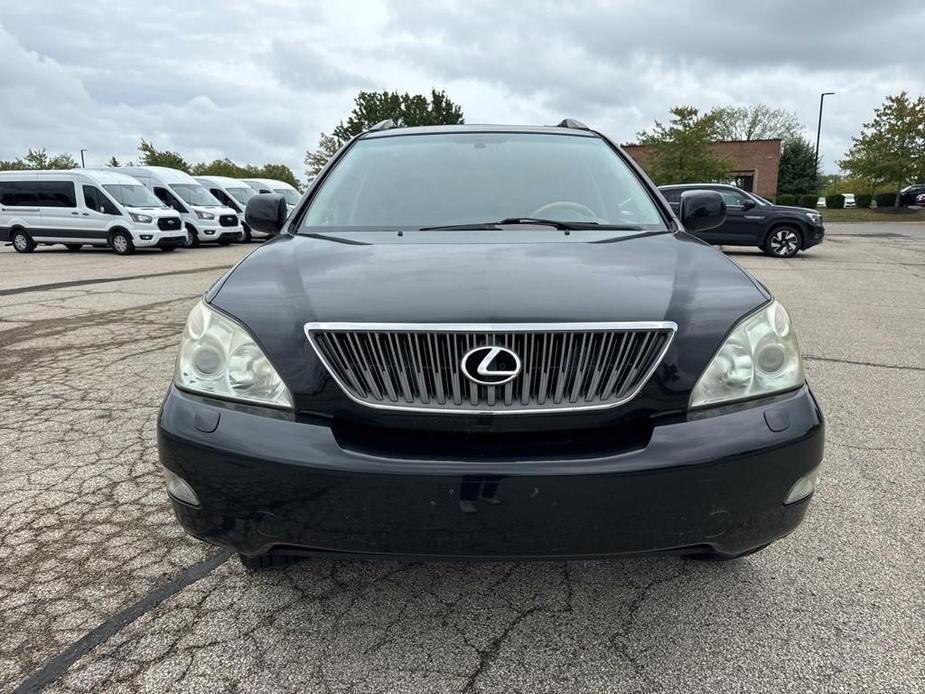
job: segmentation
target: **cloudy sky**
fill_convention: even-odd
[[[195,162],[227,156],[240,163],[284,162],[302,175],[304,151],[348,113],[357,92],[363,89],[425,92],[435,85],[463,106],[467,122],[550,124],[571,115],[625,143],[678,103],[707,109],[715,105],[763,103],[796,111],[813,141],[820,91],[838,92],[827,99],[821,148],[826,169],[831,171],[862,124],[886,95],[905,89],[915,95],[925,94],[925,1],[898,1],[880,9],[869,2],[824,2],[781,0],[735,4],[721,1],[667,2],[636,0],[532,2],[467,0],[463,2],[248,0],[237,4],[223,0],[96,0],[92,2],[3,2],[0,14],[0,160],[20,156],[30,147],[75,154],[87,148],[87,166],[100,166],[111,156],[133,159],[142,136]]]

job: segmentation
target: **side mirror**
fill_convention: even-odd
[[[743,202],[742,207],[743,211],[746,211],[756,207],[756,202],[751,199],[747,199]]]
[[[693,233],[714,229],[722,225],[726,219],[726,205],[722,196],[718,192],[703,190],[684,191],[681,196],[680,209],[680,220],[686,231]]]
[[[255,230],[273,235],[278,235],[282,229],[288,216],[288,209],[284,196],[277,194],[270,193],[252,196],[247,202],[245,210],[245,220],[248,225]]]

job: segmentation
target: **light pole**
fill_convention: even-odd
[[[817,135],[815,147],[814,166],[814,182],[818,185],[818,169],[819,151],[821,131],[822,116],[824,100],[825,96],[836,94],[833,92],[825,92],[820,94],[820,102],[818,118]]]
[[[85,152],[89,150],[86,149],[80,149],[81,163],[81,168],[85,168],[85,164],[84,155]],[[817,147],[817,152],[818,150],[818,145]]]

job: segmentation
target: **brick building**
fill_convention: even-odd
[[[781,139],[770,139],[766,140],[736,141],[714,142],[713,147],[717,154],[729,162],[732,173],[730,182],[744,189],[772,199],[776,198],[779,165],[781,152]],[[651,147],[644,145],[623,145],[626,152],[645,169]],[[704,181],[691,181],[691,183],[699,183]]]

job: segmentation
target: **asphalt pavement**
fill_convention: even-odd
[[[171,515],[157,461],[155,427],[158,406],[171,377],[178,338],[188,310],[221,272],[256,245],[117,256],[105,251],[43,249],[27,257],[0,247],[0,649],[0,690],[100,691],[515,692],[925,692],[925,225],[831,225],[825,244],[791,260],[770,259],[752,250],[730,251],[730,257],[759,276],[788,307],[797,326],[810,382],[827,416],[827,445],[820,488],[799,531],[755,555],[732,563],[701,563],[672,558],[592,562],[418,563],[309,560],[284,570],[250,575],[226,553],[186,537]]]

